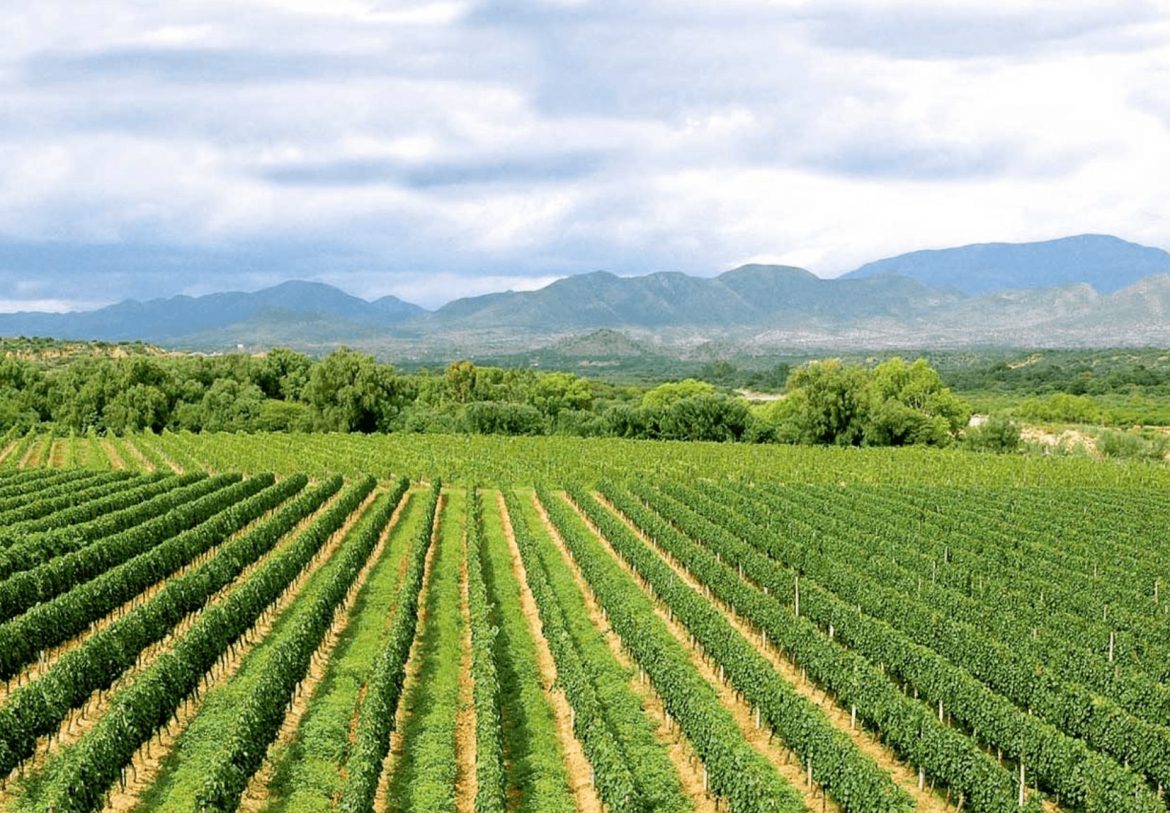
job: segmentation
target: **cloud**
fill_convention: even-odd
[[[395,183],[418,189],[489,184],[547,184],[588,176],[597,170],[604,159],[601,153],[581,152],[542,156],[502,157],[495,160],[431,162],[413,166],[405,162],[355,159],[321,163],[316,162],[288,163],[266,169],[262,176],[277,183],[298,186],[356,186]]]
[[[1014,0],[727,0],[719,4],[693,0],[536,0],[405,2],[372,0],[181,0],[158,5],[116,0],[94,5],[47,0],[4,11],[10,44],[0,56],[0,305],[89,303],[268,284],[295,277],[333,282],[362,295],[395,293],[433,305],[449,298],[600,269],[626,275],[666,269],[713,275],[748,258],[772,257],[834,275],[883,255],[929,246],[1103,232],[1170,246],[1170,190],[1150,180],[1170,152],[1170,29],[1154,3],[1091,1],[1048,6]]]

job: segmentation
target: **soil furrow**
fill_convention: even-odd
[[[170,725],[156,732],[153,749],[150,741],[139,748],[126,772],[128,779],[126,786],[112,790],[104,810],[117,813],[135,808],[143,792],[152,785],[163,767],[163,763],[188,725],[200,711],[203,697],[217,686],[227,683],[237,673],[252,650],[267,637],[273,625],[296,600],[310,578],[332,557],[377,495],[375,490],[362,502],[286,589],[279,599],[264,612],[258,621],[217,663],[201,680],[198,689],[181,704]]]
[[[689,632],[664,609],[661,601],[654,598],[655,614],[665,625],[678,642],[688,653],[695,668],[717,693],[724,706],[734,717],[748,743],[767,760],[786,781],[803,795],[807,806],[811,809],[818,807],[834,813],[840,813],[840,808],[834,801],[825,799],[823,791],[818,786],[809,784],[799,757],[776,741],[770,732],[756,726],[754,710],[742,700],[730,683],[721,678],[716,666],[709,662],[699,646],[692,644]],[[645,580],[634,572],[601,532],[575,503],[564,494],[559,494],[589,528],[599,542],[629,576],[648,593],[652,595]]]
[[[510,553],[514,575],[520,587],[520,604],[536,646],[537,662],[555,718],[558,732],[563,748],[571,788],[576,798],[578,810],[584,813],[601,813],[603,807],[592,780],[593,770],[572,728],[573,712],[563,692],[553,690],[557,676],[555,662],[545,638],[535,599],[528,584],[526,571],[521,560],[511,521],[501,492],[497,492],[497,504]]]
[[[478,786],[476,770],[476,712],[474,704],[474,679],[472,673],[472,648],[468,574],[467,548],[468,534],[466,528],[463,535],[463,553],[460,578],[460,611],[464,620],[459,695],[460,706],[456,721],[456,751],[458,759],[458,770],[456,788],[456,813],[474,813]]]
[[[409,709],[411,705],[408,701],[418,689],[418,675],[422,665],[420,651],[427,618],[427,601],[446,497],[440,494],[436,507],[430,543],[425,561],[423,581],[419,592],[416,632],[406,664],[403,687],[400,694],[400,700],[395,716],[395,725],[391,735],[391,743],[379,780],[374,801],[374,813],[386,813],[389,805],[388,793],[390,777],[397,762],[401,760],[404,749],[403,731],[410,714]]]
[[[123,470],[127,468],[126,463],[115,448],[111,441],[103,438],[100,442],[100,447],[109,460],[112,468],[116,470]]]
[[[636,695],[640,697],[649,715],[656,723],[656,737],[665,747],[679,775],[683,789],[697,813],[717,813],[716,799],[704,790],[700,774],[694,766],[702,763],[681,729],[668,722],[664,706],[657,692],[650,682],[635,678],[629,684]],[[606,620],[592,590],[539,499],[533,492],[532,500],[546,533],[566,563],[583,598],[591,623],[600,630],[616,660],[625,668],[635,668],[635,664],[623,648],[621,639]]]
[[[892,776],[896,784],[912,796],[915,802],[915,809],[924,813],[945,813],[951,808],[938,795],[918,787],[918,772],[900,760],[895,754],[861,726],[853,724],[851,710],[839,706],[804,675],[800,667],[785,657],[770,643],[766,644],[760,631],[716,597],[708,595],[708,600],[772,665],[782,678],[800,694],[820,707],[834,726],[849,736],[858,748]],[[706,595],[705,587],[696,579],[668,552],[656,546],[642,530],[602,495],[598,493],[593,496],[608,510],[625,523],[628,528],[657,553],[689,587]]]
[[[241,799],[240,810],[252,813],[263,809],[269,798],[268,788],[272,780],[277,762],[281,753],[286,750],[294,738],[312,699],[325,675],[329,661],[345,629],[352,620],[354,605],[372,570],[387,551],[390,536],[408,499],[405,494],[381,534],[378,542],[358,574],[342,602],[335,611],[333,622],[311,659],[309,671],[297,689],[291,707],[277,736],[269,748],[267,757],[261,767],[252,778]],[[386,491],[381,487],[374,492],[379,496]]]
[[[147,473],[155,473],[156,467],[131,441],[128,437],[122,439],[122,446],[136,461],[137,467]]]

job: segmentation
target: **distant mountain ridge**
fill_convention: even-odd
[[[411,322],[422,329],[497,329],[503,327],[527,330],[561,331],[613,327],[655,327],[753,325],[791,322],[793,318],[828,316],[835,319],[904,314],[916,301],[951,297],[931,290],[911,279],[853,280],[829,280],[818,277],[806,270],[788,266],[746,265],[711,278],[695,277],[675,272],[663,272],[637,277],[619,277],[604,271],[565,277],[537,291],[494,294],[457,300]]]
[[[290,281],[256,292],[226,292],[194,297],[184,295],[146,301],[128,300],[93,311],[55,314],[45,313],[0,314],[0,334],[42,335],[63,338],[115,340],[143,339],[158,343],[181,341],[193,335],[257,321],[273,320],[289,322],[323,316],[358,328],[385,327],[426,312],[423,308],[391,296],[371,302],[355,297],[327,284],[301,281]]]
[[[1007,289],[1056,287],[1084,283],[1101,293],[1113,293],[1151,275],[1170,273],[1170,252],[1125,241],[1113,236],[1086,234],[1033,243],[985,243],[945,249],[917,251],[869,263],[842,277],[855,279],[879,276],[902,276],[915,279],[930,287],[955,290],[972,295]]]
[[[535,291],[509,291],[454,300],[433,312],[391,296],[370,302],[325,284],[293,281],[252,293],[235,292],[120,303],[90,312],[0,314],[0,335],[48,336],[66,339],[141,340],[180,349],[225,350],[243,346],[253,351],[280,344],[321,354],[344,342],[390,357],[420,359],[514,353],[553,345],[600,330],[617,331],[649,352],[687,353],[714,346],[735,346],[751,352],[802,347],[915,347],[993,344],[1028,346],[1097,346],[1127,344],[1170,344],[1170,253],[1105,236],[1084,235],[1032,244],[988,244],[906,254],[871,263],[836,279],[823,279],[802,268],[775,265],[745,265],[713,277],[697,277],[670,271],[628,278],[601,271],[564,278]],[[612,336],[601,344],[615,349],[623,345]]]

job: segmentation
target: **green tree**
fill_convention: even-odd
[[[136,383],[118,393],[105,406],[102,416],[102,422],[108,430],[121,434],[149,429],[154,432],[160,432],[167,424],[170,411],[169,401],[166,394],[156,386],[142,383]]]
[[[531,391],[528,401],[543,414],[554,418],[563,410],[589,410],[592,404],[593,394],[587,381],[569,373],[557,372],[538,375]]]
[[[646,392],[642,399],[642,406],[651,409],[663,409],[680,400],[701,395],[711,395],[715,393],[715,386],[709,382],[692,379],[685,379],[681,381],[665,383]]]
[[[456,404],[467,404],[475,398],[478,369],[470,360],[454,361],[446,367],[445,376],[448,392],[451,398]]]
[[[262,402],[259,413],[254,422],[254,428],[259,431],[307,432],[312,430],[313,424],[313,414],[311,409],[308,405],[295,401],[286,401],[267,399]]]
[[[781,438],[795,442],[814,444],[861,445],[870,410],[869,378],[864,368],[845,366],[838,358],[825,361],[808,363],[793,370],[788,381],[789,396],[778,403],[776,417],[780,425],[778,432]]]
[[[484,434],[533,435],[543,434],[546,428],[545,419],[536,408],[528,404],[493,401],[477,401],[466,405],[463,410],[462,417],[465,430],[471,433]]]
[[[314,367],[305,391],[305,398],[313,411],[315,425],[323,431],[362,432],[388,431],[401,405],[396,379],[392,368],[387,365],[379,365],[372,356],[344,347],[332,353]]]
[[[921,358],[909,365],[899,357],[894,357],[876,367],[872,372],[870,388],[872,402],[864,436],[865,442],[872,445],[909,445],[914,444],[947,445],[958,431],[967,424],[971,413],[970,408],[944,385],[937,371]]]
[[[243,384],[233,379],[224,378],[214,382],[204,395],[201,405],[201,424],[204,431],[242,431],[256,428],[255,424],[262,411],[265,396],[259,386],[252,384]]]
[[[991,415],[982,425],[968,429],[965,435],[965,444],[968,448],[979,451],[999,453],[1010,453],[1019,450],[1021,443],[1021,431],[1019,425],[1007,417],[999,415]]]
[[[677,400],[658,413],[659,435],[665,439],[715,441],[741,440],[751,421],[748,406],[744,400],[709,393],[705,393]]]
[[[310,377],[313,361],[310,357],[287,348],[277,348],[269,351],[255,370],[254,381],[268,398],[289,401],[301,400]]]

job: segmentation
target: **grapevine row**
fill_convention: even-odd
[[[851,595],[852,600],[865,601],[863,609],[902,630],[913,639],[968,670],[977,679],[1023,708],[1123,763],[1136,768],[1164,787],[1170,785],[1170,730],[1139,719],[1110,700],[1094,694],[1035,663],[1024,648],[990,640],[974,625],[945,618],[908,596],[874,584],[869,596]],[[811,544],[785,551],[784,541],[770,533],[761,537],[757,530],[751,542],[768,546],[766,553],[786,561],[797,561],[808,570],[818,563],[815,578],[831,585],[835,573],[842,577],[849,575],[848,568],[820,556]],[[749,516],[757,516],[755,504],[742,506]]]
[[[0,526],[8,530],[41,518],[50,517],[58,512],[73,508],[91,500],[96,500],[121,491],[131,486],[138,477],[126,472],[118,472],[101,475],[86,481],[79,488],[71,483],[61,484],[42,490],[34,501],[0,512]]]
[[[86,813],[103,808],[108,789],[117,781],[139,747],[174,716],[183,700],[196,692],[204,676],[224,654],[280,596],[373,489],[369,480],[351,486],[275,557],[268,560],[225,599],[203,610],[187,633],[155,661],[132,685],[114,695],[110,708],[75,746],[63,755],[63,763],[47,789],[48,805],[59,813]]]
[[[565,502],[539,487],[537,494],[607,614],[608,619],[633,656],[650,677],[671,717],[677,720],[706,769],[709,790],[728,801],[732,813],[755,813],[759,811],[794,813],[805,809],[801,796],[747,742],[730,712],[723,706],[714,689],[698,674],[687,653],[657,616],[650,598],[618,565]]]
[[[194,482],[193,477],[169,475],[137,476],[113,493],[72,506],[43,517],[12,524],[5,528],[6,532],[20,536],[78,525],[97,519],[121,510],[137,506],[145,501],[181,486]]]
[[[546,573],[537,558],[526,520],[510,499],[509,513],[515,538],[523,561],[528,584],[535,598],[545,638],[554,657],[558,680],[573,711],[573,730],[593,768],[595,781],[601,800],[613,810],[636,811],[646,810],[647,806],[610,724],[580,653],[575,647],[551,590]]]
[[[424,576],[426,557],[433,540],[441,483],[436,479],[432,485],[425,518],[410,552],[410,560],[395,603],[396,610],[385,646],[372,667],[361,706],[353,745],[345,765],[346,780],[338,808],[341,813],[371,813],[378,782],[388,750],[405,678],[406,664],[417,629],[420,592]]]
[[[400,480],[394,492],[378,499],[326,565],[325,580],[310,596],[304,596],[292,609],[294,618],[265,660],[266,667],[243,699],[234,727],[225,733],[226,745],[207,768],[204,782],[196,797],[197,808],[203,811],[234,811],[250,779],[263,762],[267,750],[278,734],[295,691],[307,674],[311,659],[336,617],[339,608],[377,544],[408,486],[407,480]],[[372,487],[373,477],[365,482]]]
[[[163,638],[185,615],[200,610],[210,598],[268,551],[303,519],[318,508],[341,487],[341,477],[334,477],[286,502],[271,519],[235,539],[228,541],[216,555],[188,574],[168,582],[159,593],[107,627],[87,638],[76,648],[66,653],[44,676],[14,692],[0,710],[0,777],[6,774],[34,752],[36,738],[54,731],[71,710],[80,707],[93,692],[105,689],[136,662],[142,650]],[[308,482],[304,475],[287,478],[290,489]]]
[[[268,486],[240,502],[225,501],[211,519],[166,541],[152,549],[45,603],[37,605],[21,616],[0,626],[0,679],[9,679],[34,660],[40,651],[59,644],[84,631],[88,626],[203,553],[218,545],[230,535],[277,506],[296,490],[297,483],[287,478],[274,485],[272,475],[258,475],[239,485]]]
[[[862,810],[904,811],[911,808],[911,799],[893,783],[892,779],[857,748],[847,735],[836,728],[816,705],[795,691],[706,598],[688,586],[649,548],[618,519],[584,491],[572,489],[573,498],[626,561],[651,585],[656,596],[665,602],[702,647],[725,671],[732,684],[761,714],[781,740],[807,764],[812,764],[814,776],[847,811]],[[704,566],[700,557],[689,557],[681,545],[670,545],[660,532],[664,529],[642,526],[655,535],[655,541],[692,568],[700,580],[708,584],[720,573]],[[612,487],[606,490],[616,499],[621,494]],[[637,506],[621,505],[633,513]],[[634,517],[645,523],[645,516]]]
[[[146,494],[141,495],[140,499],[122,510],[100,516],[84,523],[28,535],[0,552],[0,580],[16,572],[31,569],[56,557],[79,549],[110,535],[136,526],[166,511],[202,497],[235,481],[239,477],[227,476],[212,478],[197,476],[189,478],[176,479],[168,490],[148,499]]]
[[[206,495],[190,504],[180,506],[146,523],[44,563],[30,570],[16,573],[0,583],[0,621],[7,621],[34,606],[49,601],[127,561],[146,553],[178,532],[193,528],[213,517],[225,508],[255,494],[270,481],[252,478]]]
[[[480,492],[474,487],[469,489],[466,528],[468,598],[472,651],[473,700],[476,723],[476,788],[475,813],[506,813],[507,807],[502,739],[500,687],[493,653],[497,629],[489,623],[489,598],[484,580],[482,556],[483,534],[482,502]]]
[[[1023,761],[1042,784],[1057,793],[1063,801],[1089,811],[1154,811],[1163,809],[1140,778],[1049,725],[1021,711],[1003,697],[989,690],[965,671],[890,627],[844,602],[813,580],[822,570],[806,561],[805,576],[799,582],[801,615],[824,629],[833,628],[834,638],[904,680],[927,701],[935,702],[980,739]],[[631,485],[632,489],[671,522],[731,564],[737,564],[743,575],[775,597],[796,595],[796,574],[710,522],[699,517],[686,506],[643,486]]]

